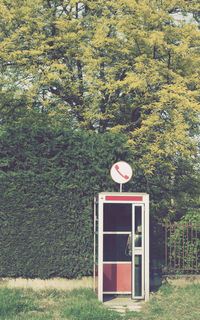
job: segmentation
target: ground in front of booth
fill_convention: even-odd
[[[105,296],[104,304],[108,309],[116,311],[123,314],[127,312],[128,311],[134,312],[138,312],[142,310],[142,308],[144,305],[144,300],[132,300],[130,296],[120,295],[115,296],[117,297],[111,297],[113,298],[108,297],[106,298]]]
[[[199,298],[200,296],[200,284],[191,284],[187,286],[181,287],[166,284],[161,286],[158,291],[150,293],[150,300],[147,302],[135,302],[139,304],[142,303],[142,307],[135,311],[129,310],[127,302],[121,300],[121,305],[124,307],[125,313],[114,308],[111,310],[106,306],[106,302],[102,303],[98,301],[97,296],[91,288],[79,288],[71,290],[53,289],[42,288],[35,290],[28,288],[7,288],[5,278],[4,281],[0,281],[0,320],[6,319],[13,320],[62,320],[64,319],[73,320],[147,320],[153,319],[160,320],[170,320],[174,319],[189,320],[199,320],[200,310]]]

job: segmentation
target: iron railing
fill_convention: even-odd
[[[165,232],[165,261],[164,272],[175,273],[200,273],[200,224],[164,224]]]

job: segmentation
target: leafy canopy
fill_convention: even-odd
[[[197,24],[188,22],[187,16],[190,12],[197,18],[198,8],[196,1],[174,0],[144,0],[140,1],[132,0],[85,0],[81,1],[67,0],[22,0],[18,1],[0,0],[0,57],[1,61],[0,72],[0,85],[1,93],[0,104],[2,121],[18,121],[25,117],[43,118],[58,125],[67,124],[74,128],[81,127],[102,133],[108,130],[128,133],[132,147],[138,159],[138,164],[148,175],[153,173],[158,163],[162,163],[170,171],[175,169],[175,164],[180,157],[192,158],[196,151],[196,143],[194,136],[198,133],[199,113],[199,48],[200,32]],[[186,18],[181,20],[177,18],[179,14]]]

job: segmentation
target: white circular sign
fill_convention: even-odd
[[[124,161],[120,161],[114,164],[113,165],[110,171],[111,176],[113,180],[117,183],[122,184],[126,183],[131,179],[132,175],[132,169],[130,165],[126,162]]]

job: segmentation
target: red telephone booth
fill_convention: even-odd
[[[94,220],[94,275],[95,287],[99,301],[104,301],[105,295],[119,295],[124,294],[129,295],[133,299],[143,299],[148,300],[149,296],[149,195],[145,193],[100,193],[95,201]]]

